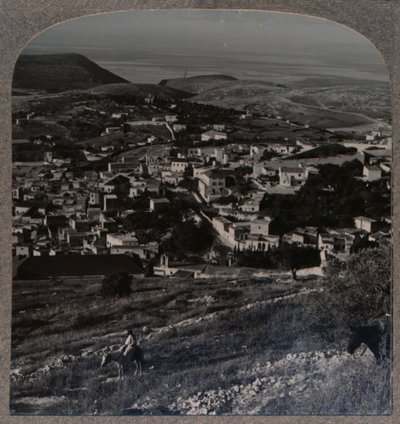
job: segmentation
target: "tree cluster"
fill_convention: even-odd
[[[296,278],[296,271],[300,269],[312,267],[320,265],[320,255],[319,250],[313,247],[301,246],[294,244],[283,243],[278,248],[274,248],[264,251],[239,251],[235,250],[234,254],[237,260],[238,266],[252,267],[268,269],[281,269],[290,270]]]
[[[324,283],[326,291],[324,309],[329,311],[331,318],[344,326],[348,324],[359,325],[364,325],[391,313],[391,265],[392,251],[390,245],[382,245],[377,248],[364,249],[353,255],[345,262],[335,260],[329,262]]]
[[[273,220],[270,227],[271,233],[281,235],[300,226],[333,227],[343,228],[354,226],[354,217],[361,215],[377,218],[390,215],[390,192],[384,179],[374,182],[366,183],[354,177],[362,176],[362,164],[356,160],[340,165],[325,165],[319,166],[319,174],[310,176],[305,185],[295,195],[266,194],[260,206]]]
[[[170,238],[162,243],[162,250],[180,257],[184,257],[188,254],[201,254],[211,248],[215,239],[214,231],[211,225],[207,222],[203,221],[198,225],[192,220],[188,220],[174,227]]]

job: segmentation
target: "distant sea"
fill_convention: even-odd
[[[282,54],[275,52],[258,56],[241,54],[231,57],[227,56],[168,54],[134,54],[126,52],[112,51],[100,48],[94,49],[81,47],[74,49],[69,49],[68,52],[74,52],[82,54],[108,70],[134,83],[147,83],[158,84],[161,80],[202,75],[219,74],[230,75],[240,79],[251,79],[285,84],[300,83],[308,78],[329,81],[349,79],[375,83],[388,83],[388,74],[383,62],[377,62],[375,56],[371,59],[375,62],[369,61],[367,57],[357,57],[357,61],[350,57],[331,57],[330,60],[315,57],[305,54]],[[63,52],[54,48],[40,48],[40,46],[29,46],[24,53],[29,54],[41,54]]]
[[[378,64],[365,64],[361,66],[348,66],[340,64],[320,63],[303,58],[300,62],[296,58],[270,57],[266,60],[240,59],[233,59],[225,57],[180,55],[172,56],[154,55],[151,57],[139,58],[132,60],[95,60],[99,65],[132,82],[141,83],[158,83],[164,79],[178,78],[202,75],[219,74],[230,75],[240,79],[259,80],[285,84],[298,83],[310,78],[315,79],[335,80],[348,79],[381,83],[388,83],[388,78],[385,66]]]

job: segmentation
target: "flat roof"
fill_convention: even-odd
[[[203,133],[202,135],[227,135],[225,134],[227,133],[218,131],[211,129],[213,130],[209,130]]]
[[[230,224],[231,224],[233,223],[229,220],[221,216],[216,216],[218,217],[214,217],[213,220],[217,220],[223,223]]]
[[[170,201],[166,198],[156,198],[154,199],[150,199],[155,203],[170,203]]]
[[[282,167],[281,170],[281,172],[292,173],[304,173],[305,171],[305,169],[301,167]]]
[[[357,216],[359,217],[354,217],[354,219],[358,219],[370,222],[377,222],[377,220],[363,216]]]
[[[364,150],[363,153],[366,154],[373,156],[380,157],[384,157],[391,156],[391,151],[386,149],[373,149],[369,150]]]

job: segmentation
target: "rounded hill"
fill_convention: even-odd
[[[235,77],[229,75],[217,74],[215,75],[209,75],[195,76],[184,78],[170,79],[162,80],[159,85],[167,87],[171,87],[176,89],[185,91],[194,94],[198,94],[208,90],[212,89],[221,85],[222,84],[230,82],[237,81]]]
[[[28,55],[21,55],[17,60],[14,72],[13,83],[13,89],[21,89],[42,90],[53,93],[76,89],[86,89],[100,85],[118,83],[126,83],[126,80],[101,67],[87,58],[79,54],[71,53],[64,54]]]

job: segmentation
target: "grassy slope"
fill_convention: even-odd
[[[114,96],[129,99],[140,97],[144,97],[149,94],[157,96],[159,99],[168,100],[176,100],[191,97],[191,94],[182,90],[171,87],[152,84],[119,83],[121,84],[111,84],[95,87],[87,90],[90,94]]]
[[[269,283],[216,280],[195,281],[180,281],[155,279],[138,282],[134,293],[129,299],[105,300],[97,298],[98,282],[73,281],[54,287],[48,282],[14,282],[13,322],[13,375],[11,408],[16,413],[112,414],[131,413],[242,413],[248,411],[255,413],[324,412],[340,407],[347,413],[367,408],[369,397],[382,400],[369,405],[372,412],[387,408],[387,399],[382,396],[386,384],[385,373],[377,373],[378,384],[374,388],[362,377],[364,370],[372,366],[367,356],[363,365],[341,355],[345,344],[343,337],[329,320],[320,319],[321,292],[295,294],[301,289],[311,290],[320,288],[318,281],[295,283],[284,277]],[[145,373],[138,380],[130,376],[120,383],[115,382],[116,368],[99,369],[100,357],[96,354],[107,346],[121,344],[125,327],[133,327],[145,352]],[[346,377],[352,378],[357,385],[366,385],[361,396],[338,387]],[[329,350],[339,351],[323,363],[315,352]],[[310,352],[309,361],[299,356],[301,352]],[[141,330],[145,326],[153,329],[147,336]],[[273,302],[273,297],[296,295]],[[285,359],[288,353],[298,355],[289,360]],[[322,403],[311,402],[318,395]]]
[[[339,144],[330,144],[325,146],[320,146],[316,148],[300,153],[296,154],[290,156],[290,159],[298,159],[319,158],[323,158],[340,155],[353,155],[357,153],[357,149],[353,148],[349,148]]]
[[[368,85],[364,85],[360,83],[354,83],[350,86],[342,85],[337,84],[331,87],[320,86],[305,88],[295,88],[289,91],[287,95],[288,99],[294,102],[324,108],[346,112],[351,112],[364,114],[373,118],[388,118],[390,115],[390,90],[388,85],[383,83],[372,83]]]

